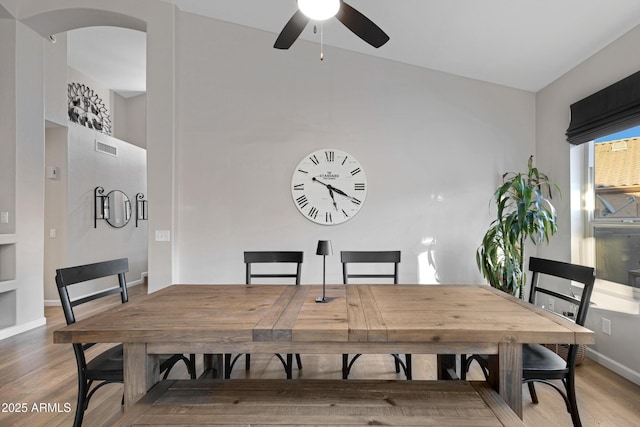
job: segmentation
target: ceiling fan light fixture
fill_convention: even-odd
[[[340,0],[297,0],[299,10],[309,18],[318,21],[322,21],[334,17],[340,9]]]

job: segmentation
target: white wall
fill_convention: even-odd
[[[15,60],[16,38],[16,22],[8,19],[0,19],[0,69],[0,119],[0,148],[3,154],[0,158],[0,211],[8,212],[11,217],[15,218],[15,190],[16,166],[15,162],[16,144],[16,90],[16,64]],[[8,223],[0,223],[0,234],[15,234],[15,220]]]
[[[147,86],[156,106],[150,113],[147,123],[154,128],[153,138],[158,154],[153,158],[157,167],[153,173],[159,175],[156,197],[146,194],[150,200],[157,200],[158,213],[155,218],[164,228],[166,218],[171,218],[171,192],[166,192],[162,177],[173,178],[172,153],[174,141],[173,128],[173,84],[167,84],[173,77],[173,57],[165,55],[173,33],[175,6],[153,0],[139,0],[134,3],[127,0],[114,0],[107,3],[100,0],[67,0],[23,3],[16,0],[0,0],[2,7],[0,11],[0,52],[2,56],[0,80],[3,96],[0,102],[3,138],[2,142],[3,154],[14,152],[2,166],[7,172],[6,187],[0,185],[0,202],[10,213],[10,224],[0,229],[0,244],[15,247],[16,255],[3,253],[3,263],[12,257],[16,258],[16,279],[0,283],[0,293],[10,290],[15,297],[17,326],[0,330],[0,339],[43,324],[45,320],[43,316],[44,204],[45,113],[44,66],[44,37],[86,25],[115,25],[148,32],[153,40],[148,47],[150,57],[147,62],[153,71]],[[157,276],[171,278],[173,268],[171,260],[172,252],[158,245],[155,258]],[[16,22],[8,12],[16,16]],[[3,297],[3,304],[9,299]],[[162,215],[163,210],[170,212]]]
[[[335,254],[327,259],[327,281],[340,282],[339,250],[402,250],[400,281],[409,282],[476,283],[483,282],[475,264],[475,251],[493,216],[488,204],[503,172],[526,169],[526,161],[534,151],[534,94],[391,62],[341,50],[325,48],[324,62],[318,60],[318,45],[299,40],[288,52],[271,48],[275,35],[181,12],[178,27],[177,184],[176,191],[179,283],[244,282],[242,255],[243,250],[304,250],[303,283],[321,283],[321,258],[314,255],[317,239],[332,239]],[[325,146],[343,150],[357,157],[367,172],[369,190],[365,206],[355,218],[338,226],[318,226],[298,214],[291,197],[290,182],[293,170],[304,155]],[[434,250],[438,278],[429,277],[425,253]]]
[[[113,228],[103,220],[99,220],[95,229],[93,219],[94,212],[93,197],[95,186],[102,186],[106,193],[115,189],[123,191],[131,200],[133,216],[135,213],[135,195],[140,192],[146,195],[146,151],[139,147],[73,123],[68,123],[69,128],[48,128],[46,134],[46,164],[56,166],[58,170],[58,178],[45,180],[46,189],[44,238],[45,242],[44,275],[44,299],[46,305],[59,305],[59,298],[55,282],[55,269],[63,267],[125,257],[129,259],[128,283],[141,282],[143,273],[147,273],[147,221],[141,221],[136,229],[134,216],[124,228]],[[97,152],[95,147],[95,138],[118,149],[118,158]],[[99,282],[86,289],[82,293],[114,286],[113,279]],[[51,229],[55,230],[55,239],[50,236]]]
[[[147,221],[140,221],[139,227],[135,227],[135,195],[140,192],[146,194],[146,153],[144,149],[70,122],[68,132],[67,159],[66,234],[66,265],[77,265],[124,257],[129,259],[128,283],[141,280],[142,273],[147,272]],[[128,196],[132,205],[132,217],[129,223],[121,228],[113,228],[105,220],[99,220],[94,229],[94,189],[98,186],[104,187],[105,195],[112,190],[120,190]],[[95,138],[104,143],[116,147],[118,151],[117,157],[95,151]],[[47,299],[56,290],[48,287]],[[111,280],[110,287],[115,284]]]
[[[45,134],[45,163],[47,167],[52,166],[57,168],[58,176],[54,179],[45,178],[45,222],[43,231],[44,239],[44,294],[45,304],[60,304],[55,279],[55,269],[73,265],[67,258],[67,185],[69,172],[67,151],[68,143],[68,127],[47,127]],[[53,229],[55,237],[50,236]]]
[[[107,111],[110,120],[111,130],[110,135],[114,137],[146,149],[146,95],[141,95],[125,98],[106,87],[102,84],[91,77],[71,67],[66,67],[66,56],[65,58],[65,68],[67,71],[66,81],[69,83],[76,83],[83,84],[94,92],[102,101]],[[65,82],[64,98],[63,100],[66,108],[68,100],[67,95],[66,84]],[[67,121],[67,112],[65,107],[65,122]],[[66,36],[61,39],[66,41]]]
[[[576,169],[583,157],[583,147],[574,147],[565,141],[565,132],[569,124],[571,104],[640,70],[640,59],[637,48],[640,43],[640,26],[631,31],[538,93],[536,97],[536,152],[539,166],[549,173],[563,189],[564,197],[555,204],[559,211],[560,230],[558,236],[553,239],[549,247],[539,247],[539,255],[567,261],[584,262],[581,245],[585,227],[582,222],[581,205],[580,171]],[[594,306],[589,311],[587,326],[596,332],[596,343],[590,356],[640,385],[640,343],[636,340],[639,315],[621,314]],[[602,316],[612,320],[612,336],[600,333]],[[592,298],[597,303],[601,296],[596,292]],[[572,159],[575,167],[570,170]]]
[[[126,98],[114,92],[114,101],[113,118],[114,124],[112,136],[138,146],[146,149],[146,94],[139,95]]]
[[[44,102],[33,102],[41,98],[44,91],[43,76],[43,52],[42,39],[33,31],[18,21],[15,25],[16,35],[15,73],[16,89],[15,109],[16,113],[15,155],[15,215],[9,220],[15,222],[16,242],[16,323],[18,327],[44,324],[44,312],[42,304],[33,304],[33,301],[42,301],[43,297],[42,281],[43,269],[42,260],[43,244],[42,232],[44,220]]]
[[[65,127],[68,119],[67,107],[68,103],[67,76],[67,38],[66,33],[61,33],[56,35],[56,43],[52,43],[48,40],[44,43],[45,61],[45,119],[49,122]]]
[[[110,128],[111,130],[110,135],[114,137],[114,122],[115,94],[108,88],[99,83],[99,82],[77,70],[69,66],[67,68],[67,83],[75,83],[82,84],[91,89],[96,96],[100,98],[104,106],[109,117]]]
[[[111,228],[105,221],[99,221],[97,230],[93,228],[93,191],[96,186],[102,186],[106,192],[116,189],[124,191],[131,200],[133,210],[135,207],[134,197],[139,191],[146,195],[146,150],[124,141],[69,122],[67,118],[67,81],[84,84],[100,97],[112,118],[112,132],[117,132],[118,127],[113,119],[114,112],[128,118],[130,103],[95,80],[66,65],[66,48],[58,48],[58,45],[66,45],[66,34],[58,34],[58,41],[55,45],[45,42],[47,68],[52,71],[46,74],[46,97],[54,97],[46,100],[47,118],[50,122],[60,122],[60,112],[64,115],[61,126],[49,125],[46,134],[46,165],[58,167],[59,178],[45,180],[45,224],[43,232],[45,241],[44,262],[44,305],[59,305],[59,298],[55,282],[55,269],[63,267],[123,257],[129,258],[129,272],[126,279],[130,284],[142,281],[142,274],[148,272],[147,239],[147,222],[142,220],[136,229],[134,219],[122,229]],[[118,148],[118,158],[95,152],[95,138]],[[144,135],[146,124],[142,122],[123,123],[124,133]],[[91,290],[114,286],[113,280],[105,280],[92,285]],[[138,118],[145,110],[137,105],[133,115]],[[64,73],[58,71],[62,62]],[[51,230],[55,230],[55,237],[51,237]],[[58,96],[61,91],[65,97]]]

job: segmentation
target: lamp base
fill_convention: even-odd
[[[326,303],[330,300],[328,298],[324,297],[317,297],[315,300],[316,303]]]

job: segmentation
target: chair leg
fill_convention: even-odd
[[[408,380],[412,380],[412,355],[410,354],[405,354],[405,363],[406,369],[405,373],[407,381]]]
[[[302,369],[302,365],[301,358],[300,354],[295,354],[295,355],[297,366],[299,370]]]
[[[188,370],[191,379],[196,379],[196,358],[195,354],[190,354],[189,359],[189,363]]]
[[[230,378],[231,370],[231,354],[224,354],[224,379],[228,379]]]
[[[527,383],[531,399],[534,404],[538,404],[539,403],[537,395],[534,384],[533,382],[529,382]]]
[[[394,355],[395,368],[395,372],[398,373],[400,373],[400,366],[399,355]]]
[[[86,406],[87,406],[86,397],[87,397],[88,385],[85,379],[80,376],[79,375],[77,403],[73,427],[81,427]]]
[[[287,379],[292,379],[293,361],[293,354],[287,354],[286,357],[286,366],[285,368]]]
[[[465,354],[461,354],[460,357],[460,379],[462,380],[466,380],[466,378],[468,370],[468,362],[467,355]]]
[[[567,390],[567,397],[570,404],[570,412],[574,427],[580,427],[582,426],[578,410],[575,389],[575,377],[570,373],[567,377],[565,385]]]
[[[249,354],[245,354],[245,370],[250,370],[251,355]]]
[[[343,354],[343,379],[348,379],[349,374],[352,367],[355,362],[362,354],[358,354],[354,355],[350,362],[349,359],[349,354]]]
[[[348,379],[349,371],[348,359],[349,355],[347,354],[343,354],[342,357],[342,378],[344,379]]]

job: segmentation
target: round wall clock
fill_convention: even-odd
[[[302,215],[313,222],[324,225],[334,225],[342,223],[352,218],[357,214],[362,207],[367,195],[367,181],[365,173],[357,159],[345,152],[334,149],[321,149],[309,154],[302,159],[294,171],[291,184],[291,192],[295,205]]]

